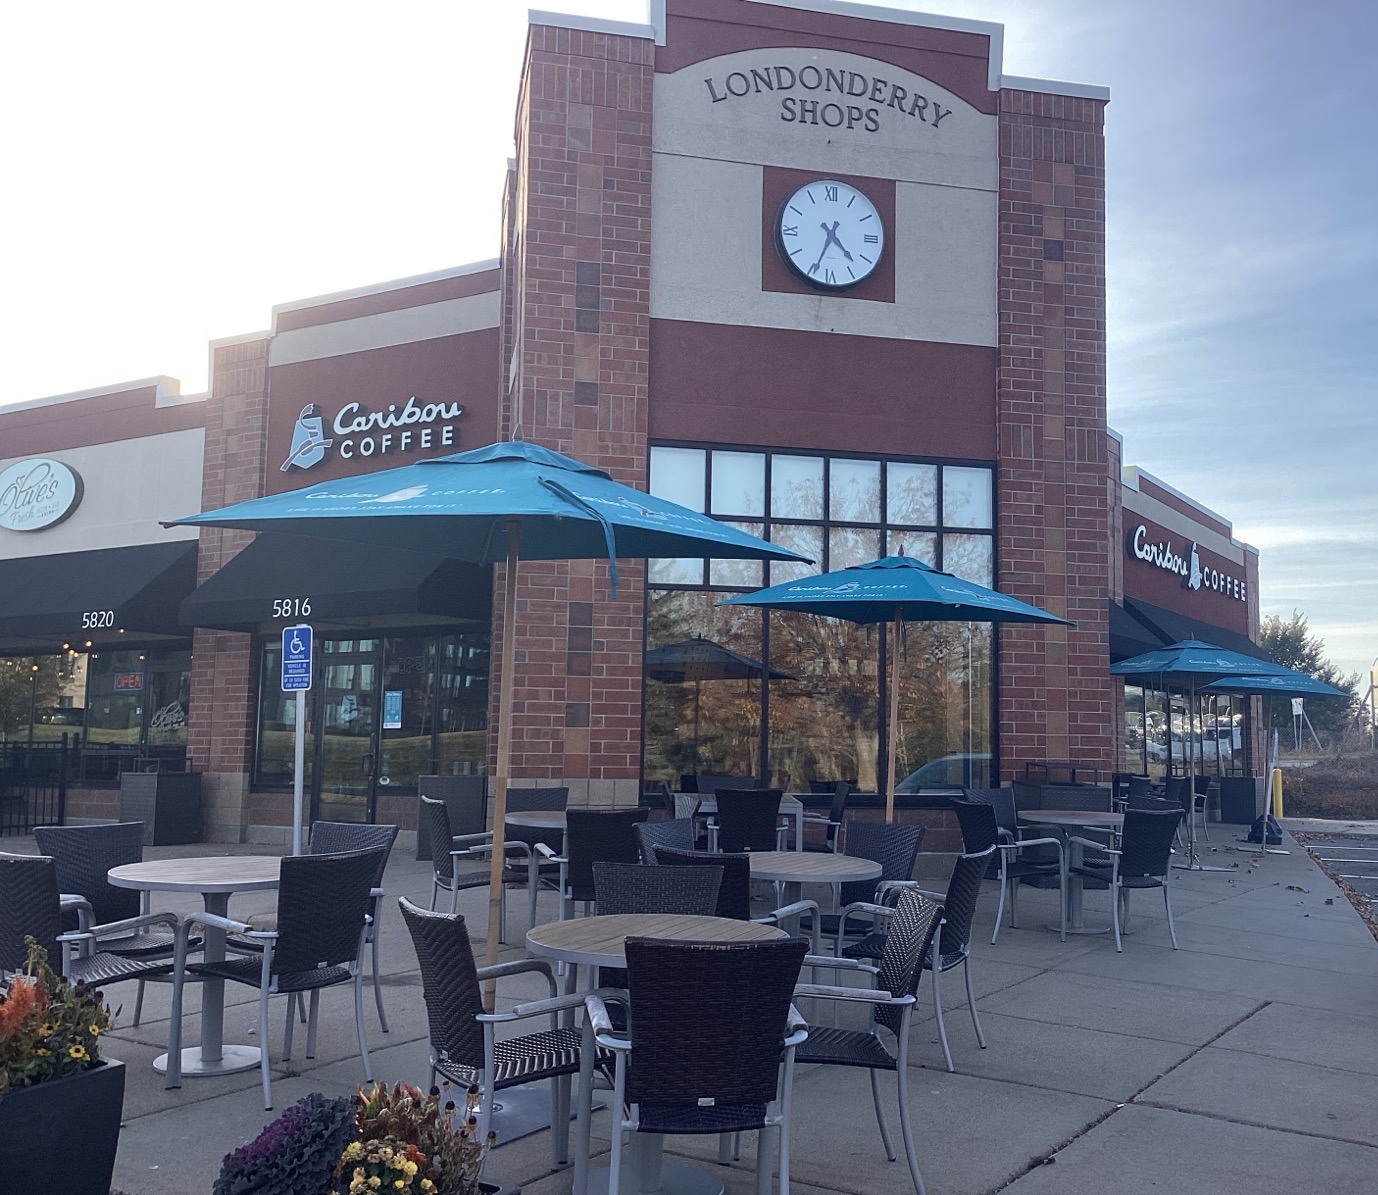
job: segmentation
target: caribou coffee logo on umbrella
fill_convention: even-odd
[[[79,505],[85,491],[80,474],[62,462],[46,458],[31,458],[14,464],[0,472],[0,528],[18,532],[35,532],[55,526],[69,517]]]

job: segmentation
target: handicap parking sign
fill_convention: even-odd
[[[284,692],[309,690],[311,686],[312,664],[312,630],[310,626],[302,625],[284,628],[282,632],[282,656],[281,687]]]

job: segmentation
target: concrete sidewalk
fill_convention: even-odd
[[[944,1071],[931,1017],[915,1026],[909,1080],[921,1168],[931,1195],[972,1192],[1286,1192],[1372,1192],[1378,1181],[1378,946],[1350,904],[1291,839],[1289,856],[1215,851],[1206,861],[1233,866],[1227,873],[1175,873],[1174,902],[1180,950],[1172,951],[1159,898],[1136,894],[1132,928],[1119,955],[1109,935],[1059,939],[1044,927],[1055,919],[1056,892],[1021,889],[1021,929],[1002,928],[997,945],[989,943],[995,885],[983,894],[971,967],[989,1049],[977,1048],[957,972],[944,977],[945,1007],[957,1074]],[[187,1083],[180,1092],[164,1092],[150,1064],[166,1040],[168,990],[151,987],[142,1027],[131,1027],[132,987],[108,993],[126,1006],[106,1051],[130,1064],[116,1186],[131,1195],[208,1193],[222,1156],[257,1133],[274,1114],[262,1110],[257,1072]],[[885,1162],[864,1074],[805,1067],[796,1079],[794,1186],[799,1192],[900,1193],[911,1190],[904,1162]],[[374,1072],[379,1079],[427,1082],[425,1017],[415,960],[393,899],[383,929],[389,1035],[381,1034],[371,1003],[367,1010]],[[311,1090],[348,1095],[362,1078],[354,1046],[349,991],[325,992],[318,1058],[294,1061],[275,1065],[274,1096],[279,1111]],[[568,1169],[551,1173],[549,1133],[544,1131],[494,1150],[488,1173],[533,1195],[563,1195],[572,1186]],[[740,1164],[716,1166],[716,1139],[668,1139],[668,1150],[710,1166],[733,1194],[754,1191],[752,1142],[745,1142]],[[429,902],[429,867],[395,853],[387,878],[389,894]],[[254,1041],[255,1005],[251,991],[227,992],[226,1041]],[[508,958],[520,954],[525,895],[512,894]],[[543,987],[517,981],[499,989],[503,1004],[545,993]],[[460,904],[473,926],[483,925],[482,895],[465,893]],[[232,916],[271,905],[271,895],[232,899]],[[1107,918],[1107,894],[1087,893],[1087,920]],[[275,1001],[272,1057],[279,1061],[285,1002]],[[197,994],[189,988],[186,1040],[198,1040]],[[595,1147],[607,1150],[605,1112],[595,1118]],[[208,848],[167,848],[149,854],[230,853]],[[925,855],[924,870],[941,872],[951,859]],[[5,849],[33,849],[31,840],[6,840]],[[1214,835],[1234,842],[1239,831],[1219,826]],[[545,895],[541,916],[555,916],[553,896]],[[931,991],[924,986],[919,1007],[931,1013]],[[883,1084],[894,1127],[894,1094]]]

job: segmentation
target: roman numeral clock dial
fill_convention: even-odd
[[[808,284],[824,291],[843,291],[863,281],[876,269],[884,248],[885,234],[878,210],[866,195],[848,183],[822,178],[798,188],[783,204],[776,219],[776,242],[781,256],[790,269]]]

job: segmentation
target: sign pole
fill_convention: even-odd
[[[310,690],[312,682],[313,633],[310,625],[301,624],[283,628],[281,650],[281,691],[295,693],[295,709],[293,806],[292,855],[302,855],[302,830],[304,807],[305,715],[305,693]]]

